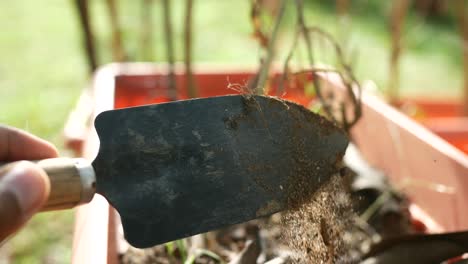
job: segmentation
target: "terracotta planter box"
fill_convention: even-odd
[[[412,201],[410,209],[413,216],[425,223],[430,232],[459,230],[468,228],[468,212],[464,203],[468,201],[468,192],[464,190],[468,185],[468,156],[440,137],[376,97],[365,93],[363,97],[363,118],[352,131],[353,139],[370,163],[386,172],[395,186],[402,188],[409,196]],[[112,64],[99,69],[94,78],[91,95],[82,100],[81,107],[91,113],[91,121],[100,112],[111,109],[167,101],[167,91],[165,87],[166,69],[163,65],[130,63],[132,64]],[[120,244],[119,217],[102,196],[96,195],[92,202],[77,209],[73,251],[73,263],[117,263]],[[240,92],[232,88],[232,84],[245,84],[255,69],[213,66],[197,66],[195,77],[200,97],[206,97]],[[84,120],[79,114],[79,108],[68,123],[66,131],[74,131],[70,141],[78,153],[90,159],[95,157],[99,144],[96,134],[89,122],[86,126],[75,124]],[[288,89],[286,93],[276,91],[274,81],[271,94],[280,93],[283,97],[305,105],[309,104],[313,98],[304,94],[302,89]],[[185,98],[185,79],[182,71],[177,71],[178,97]],[[339,92],[343,90],[335,75],[326,75],[326,82],[330,83],[329,88]],[[450,136],[437,131],[441,135],[450,140]],[[430,127],[435,124],[425,124]]]
[[[458,101],[442,100],[405,99],[398,103],[398,105],[403,111],[435,133],[450,143],[464,152],[468,154],[468,116],[464,116],[462,102]]]

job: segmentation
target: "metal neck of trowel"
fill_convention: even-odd
[[[94,169],[89,161],[83,158],[75,158],[73,159],[75,166],[76,170],[77,170],[80,177],[81,185],[81,192],[80,199],[79,203],[87,203],[91,201],[96,191],[96,177]]]
[[[94,169],[89,161],[83,158],[54,158],[37,161],[37,164],[48,174],[50,181],[50,193],[47,201],[41,210],[45,211],[71,208],[78,205],[90,202],[92,199],[96,191],[96,177]]]

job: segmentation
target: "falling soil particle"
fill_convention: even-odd
[[[348,249],[343,238],[344,233],[352,224],[351,220],[353,213],[351,207],[350,199],[345,189],[341,176],[337,174],[332,176],[330,180],[312,194],[300,198],[300,200],[293,200],[289,210],[284,213],[282,218],[283,226],[283,239],[297,254],[294,260],[295,263],[348,263],[347,258]],[[302,191],[299,189],[295,196],[299,198]]]

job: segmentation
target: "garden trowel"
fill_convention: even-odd
[[[312,191],[320,187],[337,169],[348,143],[346,134],[322,117],[297,104],[272,97],[248,95],[227,96],[179,101],[103,112],[96,117],[95,126],[100,142],[99,153],[92,163],[82,159],[61,158],[38,161],[47,173],[51,181],[51,194],[44,210],[62,209],[89,202],[96,193],[103,195],[120,214],[126,240],[135,247],[147,247],[272,214],[288,207],[292,194],[296,195],[295,186]]]

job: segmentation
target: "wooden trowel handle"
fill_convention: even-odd
[[[52,158],[36,161],[32,161],[40,166],[47,174],[50,180],[50,194],[48,200],[40,211],[58,210],[71,208],[77,205],[90,202],[95,192],[95,175],[94,170],[89,161],[81,158]],[[8,166],[12,163],[0,164],[4,166]]]

